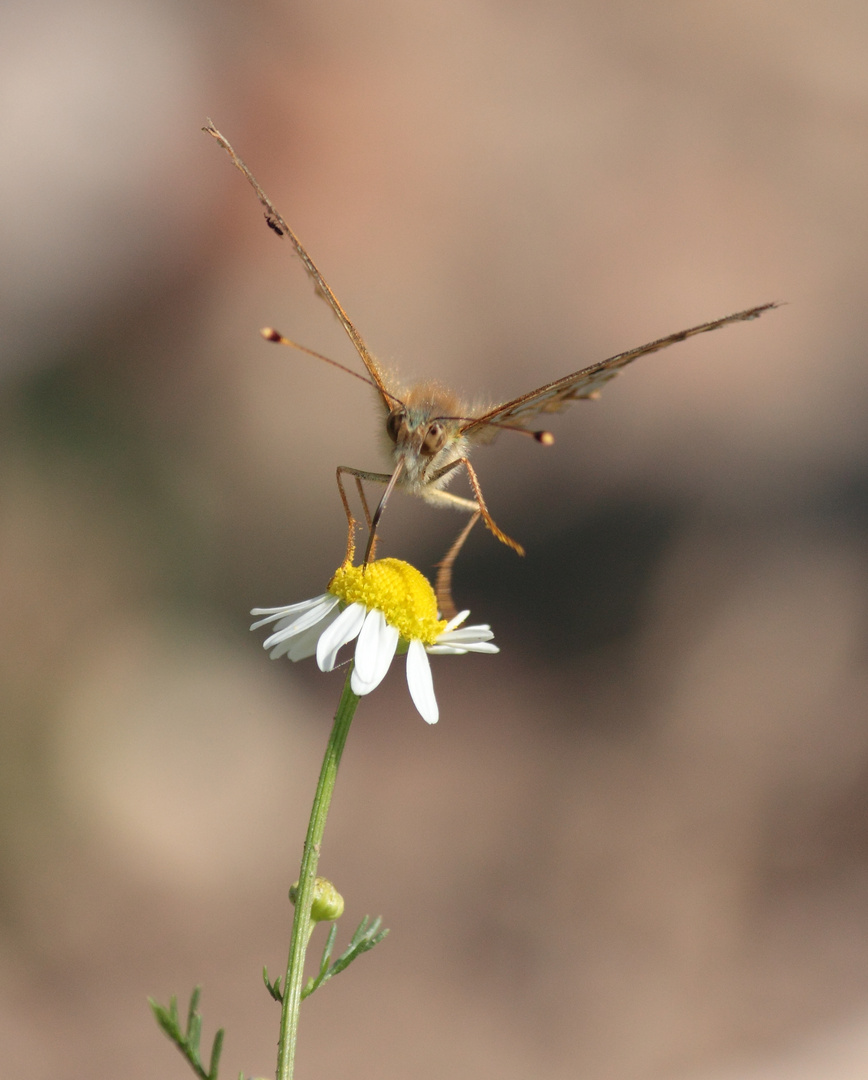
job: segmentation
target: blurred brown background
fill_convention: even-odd
[[[551,450],[505,436],[474,458],[493,516],[529,549],[522,561],[478,529],[456,570],[455,597],[496,630],[501,656],[433,660],[442,722],[430,730],[412,710],[400,665],[360,710],[349,740],[322,862],[348,899],[341,941],[364,913],[382,913],[393,932],[385,944],[304,1007],[299,1077],[746,1078],[863,1076],[868,1065],[868,753],[866,640],[868,160],[868,9],[863,2],[537,2],[59,3],[8,3],[0,16],[2,447],[0,501],[2,857],[0,1054],[6,1076],[184,1078],[187,1066],[154,1026],[144,1001],[204,984],[205,1033],[228,1027],[222,1076],[273,1074],[278,1012],[260,984],[261,964],[281,972],[303,827],[341,676],[267,660],[246,611],[317,594],[341,558],[345,531],[333,479],[336,464],[382,467],[372,396],[351,378],[258,338],[265,323],[350,365],[353,351],[288,250],[265,226],[250,189],[200,127],[210,115],[241,153],[307,246],[376,354],[406,376],[438,376],[473,399],[497,400],[654,337],[767,300],[787,307],[639,361],[602,396],[556,419]],[[460,519],[396,496],[385,521],[383,550],[427,568],[444,552]]]

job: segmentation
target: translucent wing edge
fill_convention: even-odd
[[[314,284],[316,292],[326,300],[352,342],[374,383],[381,394],[385,405],[390,408],[394,396],[388,393],[381,370],[368,349],[361,335],[347,315],[337,298],[296,235],[273,204],[243,161],[236,153],[228,141],[209,120],[203,131],[215,138],[218,143],[229,155],[233,163],[250,183],[265,211],[266,222],[272,230],[280,236],[286,236]]]
[[[555,412],[574,400],[596,397],[602,385],[619,373],[622,368],[639,357],[657,351],[701,333],[707,332],[735,322],[753,320],[766,311],[781,306],[778,302],[770,302],[683,330],[606,359],[504,403],[471,420],[460,429],[462,434],[473,433],[474,429],[510,422],[522,423],[527,419],[542,412]]]

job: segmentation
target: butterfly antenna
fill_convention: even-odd
[[[371,380],[350,368],[338,362],[292,340],[287,338],[275,329],[270,327],[265,327],[260,332],[264,339],[295,349],[324,362],[362,381],[378,390],[382,393],[386,393]],[[400,403],[398,399],[390,394],[386,395],[396,403]]]
[[[533,431],[518,425],[512,425],[500,423],[489,423],[484,426],[513,432],[517,434],[530,437],[541,444],[547,446],[553,445],[555,439],[553,433],[547,430],[539,430]],[[477,418],[469,417],[453,417],[440,417],[436,419],[463,422],[469,425],[475,422]]]
[[[541,430],[533,431],[514,425],[497,424],[493,426],[500,430],[504,430],[511,431],[517,434],[521,434],[529,436],[542,445],[549,446],[553,444],[555,440],[553,433],[547,430]]]

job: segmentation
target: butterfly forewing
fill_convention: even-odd
[[[264,210],[267,224],[279,236],[286,236],[314,283],[315,290],[329,305],[350,339],[363,362],[371,379],[378,389],[387,408],[391,408],[394,396],[388,393],[382,371],[367,347],[361,335],[347,315],[342,306],[300,241],[266,194],[256,179],[226,139],[209,121],[203,131],[215,138],[229,155],[233,163],[251,184]]]
[[[762,305],[684,330],[614,356],[520,396],[468,421],[461,429],[462,434],[472,434],[485,426],[497,426],[501,424],[522,425],[539,413],[558,411],[571,401],[596,397],[602,386],[628,364],[639,357],[654,352],[698,334],[710,331],[733,322],[753,319],[768,309],[776,307],[775,302]]]

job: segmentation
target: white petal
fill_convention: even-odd
[[[427,646],[426,650],[429,654],[436,655],[464,655],[470,652],[486,654],[496,654],[500,652],[499,647],[491,643],[483,642],[451,645],[453,644],[446,644]]]
[[[455,615],[447,624],[442,633],[450,633],[452,630],[461,625],[469,615],[469,610],[465,610]]]
[[[361,695],[369,693],[381,683],[388,670],[396,651],[400,635],[396,628],[387,623],[382,612],[377,609],[371,609],[365,618],[355,650],[355,664],[351,679],[351,687],[354,693]]]
[[[321,671],[333,671],[337,653],[341,647],[356,637],[363,623],[365,615],[365,607],[358,603],[353,603],[343,610],[333,623],[325,629],[319,639],[316,650],[317,662]]]
[[[264,648],[271,649],[283,642],[287,641],[324,621],[338,603],[337,598],[332,597],[320,598],[316,606],[293,617],[282,618],[277,622],[275,630],[263,643]]]
[[[271,608],[255,608],[251,610],[250,615],[262,615],[267,616],[251,624],[250,630],[254,630],[270,622],[275,622],[281,618],[306,611],[332,598],[329,594],[323,594],[315,598],[294,604]]]
[[[320,623],[293,637],[287,644],[286,655],[293,662],[311,657],[315,655],[318,642],[322,634],[340,615],[340,611],[336,607]]]
[[[434,690],[430,666],[424,646],[418,639],[412,639],[409,644],[406,663],[407,680],[411,697],[417,709],[425,721],[430,724],[436,723],[440,717]]]
[[[494,635],[487,623],[451,630],[447,627],[438,636],[434,644],[426,647],[428,652],[434,654],[462,654],[467,652],[490,653],[496,653],[500,651],[496,645],[489,644]]]
[[[461,628],[450,631],[445,630],[437,637],[438,643],[444,639],[450,642],[478,641],[491,640],[494,635],[488,624],[481,624]]]

